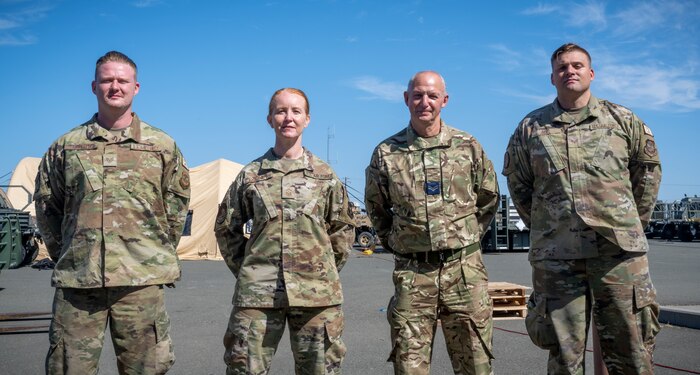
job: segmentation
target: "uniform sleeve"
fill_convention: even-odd
[[[645,124],[637,117],[633,115],[632,122],[632,149],[629,166],[631,185],[638,213],[643,227],[646,227],[650,219],[659,191],[662,174],[661,166],[657,147],[652,132],[649,127]]]
[[[523,123],[516,130],[510,139],[504,158],[503,175],[507,177],[507,182],[512,201],[525,225],[531,228],[531,212],[534,176],[530,164],[525,140],[522,135]]]
[[[499,187],[497,181],[496,174],[492,162],[490,161],[481,147],[479,147],[479,153],[481,154],[476,156],[482,161],[479,163],[475,163],[474,179],[477,198],[476,205],[477,211],[476,216],[482,236],[485,234],[496,213],[499,199]]]
[[[168,232],[170,241],[176,249],[180,240],[187,215],[190,196],[190,181],[189,170],[186,165],[185,160],[178,147],[175,144],[172,158],[166,165],[164,172],[163,201],[169,226]]]
[[[244,236],[243,226],[248,220],[244,206],[243,195],[243,188],[244,174],[242,171],[231,185],[219,206],[216,222],[214,230],[220,252],[230,270],[231,270],[235,277],[238,277],[242,262],[245,253],[245,249],[248,238]]]
[[[340,271],[347,261],[354,242],[355,232],[355,225],[354,216],[349,207],[349,203],[347,193],[343,184],[337,178],[329,198],[329,214],[326,219],[328,224],[328,231],[335,260],[337,270]]]
[[[56,263],[61,255],[62,241],[61,224],[64,217],[65,181],[63,171],[63,154],[60,147],[54,144],[43,157],[39,166],[35,182],[35,191],[34,195],[37,224],[43,240],[46,245],[50,258]]]
[[[365,196],[365,204],[368,215],[384,249],[389,252],[394,252],[388,244],[388,237],[391,230],[393,218],[392,205],[388,192],[388,180],[383,167],[380,157],[380,152],[375,150],[369,165],[366,169]]]

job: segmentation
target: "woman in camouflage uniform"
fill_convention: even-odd
[[[290,328],[290,338],[297,374],[341,374],[340,368],[346,349],[341,339],[344,323],[341,305],[343,298],[338,273],[347,260],[354,238],[354,228],[345,188],[329,166],[302,146],[302,133],[310,121],[308,98],[300,89],[284,88],[275,92],[270,101],[267,121],[275,133],[275,145],[262,156],[243,168],[229,189],[220,206],[215,230],[221,253],[237,280],[233,298],[233,309],[224,339],[227,374],[266,374],[287,322]],[[251,237],[244,236],[243,226],[252,221]]]

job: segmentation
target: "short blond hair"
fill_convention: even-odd
[[[102,65],[108,62],[116,62],[125,63],[129,65],[133,68],[136,76],[137,71],[137,67],[134,61],[126,55],[118,51],[113,51],[108,52],[104,55],[99,58],[96,62],[95,74],[97,77],[97,69]]]

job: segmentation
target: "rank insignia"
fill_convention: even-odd
[[[425,184],[425,191],[426,195],[436,195],[440,194],[441,190],[441,183],[438,181],[427,181]]]
[[[116,167],[117,165],[117,155],[112,153],[105,153],[103,156],[103,166],[106,167]]]

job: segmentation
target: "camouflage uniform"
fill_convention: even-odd
[[[354,225],[344,186],[328,165],[307,150],[297,160],[279,159],[270,148],[266,154],[244,167],[230,187],[220,206],[215,229],[217,240],[223,257],[237,280],[233,298],[233,309],[224,341],[226,349],[224,358],[230,374],[264,374],[268,372],[271,360],[284,329],[286,319],[290,325],[292,347],[298,374],[339,374],[345,350],[341,337],[344,323],[340,305],[343,301],[339,272],[347,260],[354,240]],[[243,234],[243,226],[252,219],[252,231],[249,239]],[[309,321],[302,330],[299,321]]]
[[[583,374],[583,358],[591,308],[599,334],[602,352],[608,370],[612,373],[652,373],[652,355],[655,336],[660,328],[657,320],[659,308],[655,301],[655,290],[650,279],[646,254],[648,246],[643,229],[649,219],[658,191],[661,178],[661,169],[656,146],[651,130],[627,108],[591,96],[588,106],[577,112],[566,112],[556,101],[527,115],[512,136],[505,157],[503,174],[507,176],[512,199],[526,225],[530,228],[531,246],[529,258],[533,268],[533,291],[528,306],[527,328],[534,343],[550,351],[549,373]]]
[[[479,243],[495,214],[499,192],[493,165],[478,142],[470,135],[442,123],[439,135],[429,138],[419,137],[410,126],[380,143],[375,150],[366,173],[366,208],[384,248],[395,254],[395,269],[393,275],[395,293],[390,301],[387,315],[391,329],[392,351],[388,360],[394,363],[395,374],[429,374],[432,344],[439,318],[455,374],[491,374],[492,348],[492,308],[488,290],[487,272],[482,260]]]
[[[109,320],[120,371],[124,374],[146,374],[165,373],[174,361],[169,333],[169,319],[164,307],[162,285],[174,282],[180,278],[180,267],[176,252],[189,202],[189,174],[182,156],[174,141],[162,131],[143,122],[134,113],[131,125],[116,134],[99,126],[96,116],[65,134],[52,144],[39,166],[35,194],[38,225],[46,244],[50,256],[56,263],[51,284],[57,288],[54,303],[54,314],[50,334],[51,347],[47,359],[47,374],[96,374],[106,324]]]

